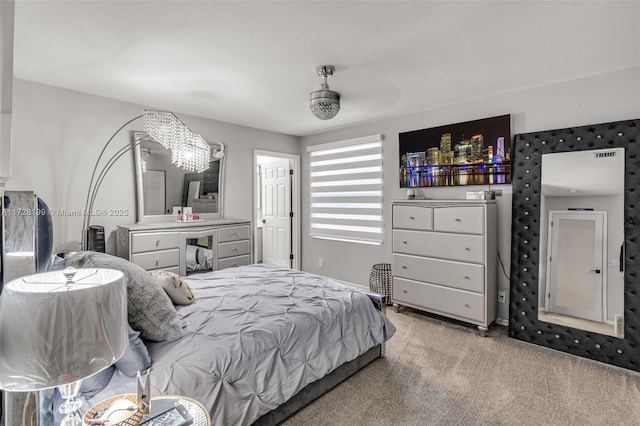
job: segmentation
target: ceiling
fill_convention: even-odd
[[[413,1],[315,1],[55,1],[16,0],[14,77],[154,107],[294,135],[306,135],[359,123],[375,121],[504,93],[640,66],[640,2],[550,1]],[[342,94],[342,108],[336,119],[320,121],[308,111],[309,94],[321,82],[314,69],[321,64],[336,65],[336,73],[329,81],[330,88]]]

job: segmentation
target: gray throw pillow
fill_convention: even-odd
[[[182,336],[183,323],[179,318],[176,310],[166,293],[149,273],[138,266],[124,259],[99,252],[73,252],[66,255],[65,267],[86,268],[108,268],[122,271],[127,279],[128,307],[128,321],[132,328],[140,332],[141,336],[145,339],[156,341],[173,341]]]
[[[115,367],[116,366],[112,365],[88,378],[83,379],[81,385],[80,389],[80,393],[86,398],[90,398],[105,388],[111,379],[115,371]]]
[[[138,371],[143,372],[151,366],[151,359],[144,343],[139,337],[140,333],[134,330],[129,325],[129,330],[128,334],[129,342],[128,346],[121,358],[115,363],[115,367],[124,374],[129,377],[135,377]]]

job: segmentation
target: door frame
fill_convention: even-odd
[[[253,226],[252,232],[254,235],[254,251],[253,249],[254,257],[253,261],[255,264],[257,249],[257,240],[255,233],[257,228],[258,220],[256,198],[261,189],[258,185],[257,172],[257,157],[262,156],[286,159],[292,161],[293,178],[291,187],[292,197],[291,207],[293,212],[292,231],[292,245],[291,249],[294,256],[293,263],[293,269],[300,270],[301,264],[301,164],[301,156],[298,154],[294,154],[256,149],[253,149],[253,166],[252,170],[253,180],[252,208]]]
[[[600,218],[602,227],[601,232],[602,249],[601,256],[601,281],[600,298],[601,304],[600,309],[601,317],[600,322],[606,322],[608,312],[607,307],[608,266],[607,225],[607,211],[598,211],[588,210],[584,211],[576,210],[549,210],[548,214],[547,235],[546,278],[546,286],[545,293],[551,295],[552,285],[552,277],[556,263],[550,262],[550,256],[552,256],[554,246],[556,242],[557,238],[558,227],[553,227],[554,218],[559,220],[563,216],[572,216],[577,220],[592,220],[597,223]],[[545,302],[544,307],[547,312],[551,312],[551,301],[549,297],[544,297]]]

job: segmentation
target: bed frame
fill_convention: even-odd
[[[385,352],[385,344],[383,343],[373,347],[363,354],[352,360],[338,367],[328,374],[320,379],[307,385],[289,400],[270,412],[265,414],[253,423],[253,426],[274,426],[279,424],[298,411],[305,407],[325,393],[329,391],[348,378],[377,359],[384,356]],[[386,296],[374,293],[365,292],[369,297],[376,308],[384,314],[386,311]]]

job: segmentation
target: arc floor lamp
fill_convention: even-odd
[[[129,120],[116,130],[103,147],[97,159],[92,172],[85,202],[85,214],[82,233],[82,247],[85,251],[88,247],[88,234],[94,203],[100,187],[105,177],[113,165],[126,153],[146,139],[150,138],[158,142],[171,151],[171,161],[178,167],[194,172],[202,172],[208,169],[212,156],[211,147],[200,135],[192,131],[172,112],[153,110],[144,110],[144,113]],[[103,164],[101,162],[107,149],[117,135],[127,126],[142,117],[145,135],[120,148]],[[224,152],[214,152],[213,157],[221,158]]]

